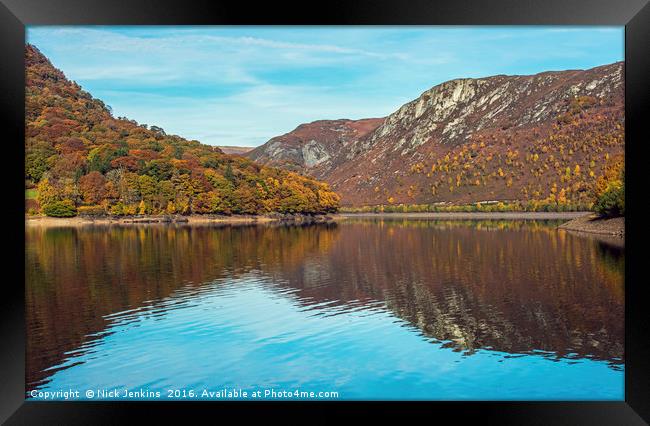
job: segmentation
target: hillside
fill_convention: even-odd
[[[338,159],[341,152],[345,151],[348,146],[363,138],[376,129],[382,123],[384,118],[376,119],[350,120],[345,119],[337,120],[321,120],[301,125],[291,132],[271,139],[265,144],[247,153],[247,157],[264,164],[274,165],[293,170],[302,171],[308,170],[319,166],[324,169],[331,170],[340,165],[333,159]]]
[[[250,147],[230,146],[220,146],[216,147],[218,148],[223,152],[227,154],[243,155],[250,151],[254,149],[254,147]]]
[[[291,172],[259,165],[246,158],[228,155],[218,148],[166,134],[163,129],[112,116],[110,108],[69,80],[34,46],[26,45],[26,188],[37,188],[37,199],[28,199],[27,208],[30,213],[40,212],[53,216],[70,216],[77,213],[122,215],[172,213],[258,214],[274,212],[287,213],[323,213],[337,210],[339,198],[326,184]]]
[[[606,171],[622,164],[624,147],[624,105],[623,62],[584,70],[546,72],[529,76],[498,76],[476,79],[460,79],[449,81],[431,88],[384,119],[370,119],[362,132],[353,132],[347,129],[358,122],[346,120],[316,122],[302,125],[292,132],[273,139],[245,155],[263,164],[290,164],[289,168],[328,182],[342,197],[343,205],[466,203],[485,201],[518,201],[535,204],[589,205],[593,202],[596,184]]]

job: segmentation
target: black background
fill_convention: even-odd
[[[612,0],[493,0],[489,1],[455,0],[364,0],[294,1],[115,0],[0,0],[0,39],[2,56],[0,62],[1,151],[2,193],[0,208],[4,219],[2,297],[0,301],[0,422],[8,419],[6,424],[128,424],[143,415],[152,423],[158,418],[188,423],[204,415],[207,423],[235,421],[225,415],[237,414],[239,419],[252,416],[281,416],[291,423],[317,423],[334,416],[356,419],[378,416],[405,419],[416,414],[425,417],[428,423],[473,421],[486,424],[586,425],[603,424],[626,425],[646,424],[650,419],[650,315],[648,307],[648,280],[642,269],[647,256],[641,251],[647,232],[644,190],[649,179],[644,169],[648,160],[644,145],[650,144],[647,112],[650,108],[650,9],[647,0],[616,1]],[[62,25],[66,24],[106,25],[153,24],[196,24],[415,25],[625,25],[626,97],[626,341],[625,402],[333,402],[146,402],[24,402],[24,351],[25,344],[24,303],[24,25]]]

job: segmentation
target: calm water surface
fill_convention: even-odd
[[[272,226],[218,227],[163,226],[26,229],[27,391],[81,390],[109,388],[161,391],[163,400],[170,389],[338,391],[340,399],[575,399],[624,399],[624,249],[555,229],[557,222],[530,221],[350,220],[334,224],[286,227]]]

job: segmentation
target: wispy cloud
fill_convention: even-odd
[[[242,47],[250,46],[281,50],[297,50],[315,53],[330,53],[344,55],[357,55],[381,59],[405,59],[406,55],[400,52],[380,52],[330,44],[289,42],[280,40],[250,36],[225,36],[198,34],[191,32],[175,31],[174,33],[154,38],[116,34],[109,30],[83,28],[56,28],[52,30],[53,35],[68,37],[82,37],[86,40],[85,49],[104,50],[116,52],[136,51],[164,51],[174,50],[182,46],[190,46],[195,49],[210,47],[223,48],[227,46]],[[72,49],[71,44],[66,47]]]
[[[232,145],[257,145],[306,121],[327,118],[356,118],[384,116],[433,85],[457,77],[479,77],[497,74],[528,74],[551,69],[585,68],[621,60],[623,56],[623,28],[603,27],[301,27],[94,27],[28,27],[28,40],[36,45],[69,77],[113,107],[116,115],[163,127],[169,132],[213,144]]]

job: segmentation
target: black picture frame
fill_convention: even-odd
[[[289,415],[295,420],[296,413],[320,420],[332,415],[349,417],[425,415],[433,422],[444,417],[481,423],[578,425],[595,424],[638,425],[650,423],[650,319],[645,308],[648,292],[642,269],[644,255],[640,249],[646,233],[643,222],[644,144],[650,143],[650,135],[643,111],[650,110],[650,6],[647,0],[612,1],[604,0],[549,0],[545,1],[501,0],[482,1],[458,0],[433,1],[429,0],[330,0],[326,2],[238,2],[230,0],[148,0],[0,0],[0,29],[2,48],[0,101],[2,108],[4,193],[10,195],[2,204],[5,217],[5,265],[8,272],[4,273],[0,329],[2,346],[0,362],[0,420],[9,424],[107,424],[126,423],[136,415],[146,413],[149,422],[158,416],[168,421],[176,418],[188,421],[186,415],[218,415],[220,420],[224,414],[253,415]],[[220,403],[52,402],[25,401],[24,351],[25,347],[24,303],[24,189],[24,50],[26,25],[69,25],[193,24],[234,25],[244,24],[369,25],[625,25],[626,208],[626,271],[625,402],[368,402]]]

